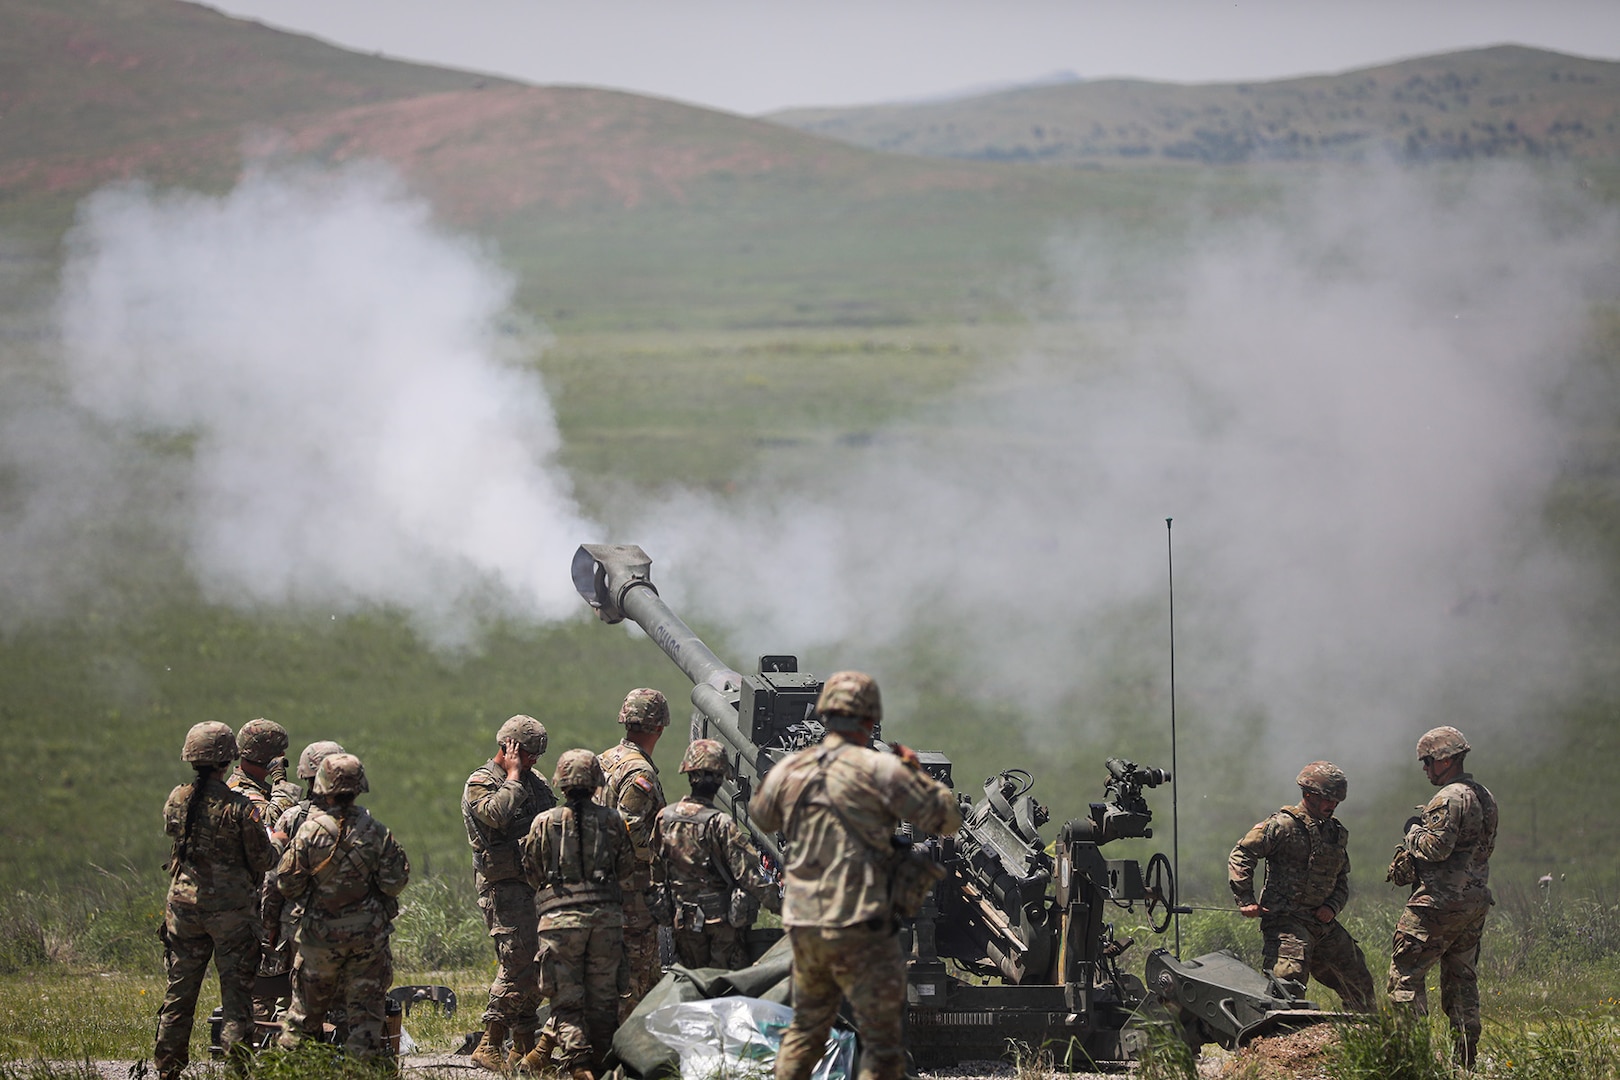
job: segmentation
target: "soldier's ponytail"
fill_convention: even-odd
[[[184,827],[176,845],[176,859],[181,862],[186,859],[196,814],[204,799],[207,783],[217,766],[212,764],[193,763],[195,776],[187,803]]]

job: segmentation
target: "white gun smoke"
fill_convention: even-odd
[[[563,570],[581,540],[627,540],[645,546],[663,592],[686,617],[729,628],[728,656],[799,650],[813,671],[863,665],[904,686],[882,659],[922,634],[955,657],[957,693],[1010,705],[1057,731],[1108,725],[1090,710],[1110,683],[1163,681],[1166,517],[1176,518],[1177,614],[1186,692],[1209,723],[1261,716],[1272,751],[1361,761],[1435,722],[1507,727],[1567,674],[1591,572],[1547,530],[1546,496],[1569,452],[1591,302],[1615,296],[1616,216],[1557,179],[1506,168],[1453,177],[1389,169],[1324,180],[1278,215],[1193,229],[1179,250],[1147,261],[1125,237],[1097,229],[1052,247],[1073,292],[1067,348],[1041,347],[961,391],[960,404],[816,461],[763,471],[730,496],[641,493],[608,531],[585,520],[557,463],[558,429],[538,374],[514,361],[536,341],[512,330],[510,283],[485,250],[447,234],[383,172],[251,176],[224,198],[117,187],[87,201],[71,239],[58,310],[71,406],[0,408],[0,445],[24,495],[0,511],[9,550],[0,579],[9,619],[117,570],[95,525],[108,517],[170,523],[206,596],[225,604],[347,612],[381,604],[406,609],[429,641],[465,646],[490,614],[546,621],[583,613]],[[189,455],[149,451],[153,435],[189,439]]]
[[[87,199],[71,236],[59,307],[63,352],[72,399],[130,453],[152,435],[191,440],[185,462],[172,462],[187,559],[207,598],[244,607],[295,607],[343,614],[379,605],[405,609],[426,638],[447,646],[473,643],[481,618],[500,615],[545,621],[576,612],[578,603],[562,570],[579,537],[595,531],[579,514],[566,477],[553,461],[560,436],[539,376],[516,361],[532,359],[534,342],[511,314],[511,282],[486,251],[433,225],[426,203],[407,196],[391,172],[361,168],[330,175],[253,172],[224,198],[121,186]],[[53,510],[41,504],[35,521],[49,520]],[[55,522],[71,527],[72,511]]]

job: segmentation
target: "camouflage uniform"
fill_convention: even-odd
[[[598,803],[616,809],[624,821],[634,848],[634,871],[625,887],[623,899],[623,939],[629,970],[627,989],[619,1007],[622,1020],[658,981],[662,975],[658,944],[658,928],[649,906],[651,886],[651,841],[657,813],[667,804],[656,766],[649,756],[627,739],[597,756],[607,780],[597,797]]]
[[[253,777],[239,764],[227,782],[230,787],[248,798],[267,833],[273,830],[278,818],[303,797],[303,791],[296,785],[286,780],[284,754],[288,744],[287,733],[282,726],[262,717],[245,723],[236,734],[243,760],[266,770],[263,779]],[[292,947],[281,936],[281,906],[273,867],[262,882],[259,904],[263,933],[258,974],[273,976],[289,971]],[[253,1001],[255,1019],[266,1024],[274,1018],[278,1004],[276,997],[255,995]]]
[[[290,1050],[306,1039],[320,1039],[328,1010],[342,1007],[349,1026],[345,1049],[357,1057],[375,1059],[390,1053],[385,1031],[385,1000],[393,975],[389,938],[398,907],[397,898],[408,883],[410,869],[407,856],[389,830],[358,805],[335,800],[333,806],[313,810],[290,843],[278,866],[278,887],[289,900],[301,900],[304,909],[296,936],[294,995],[280,1044]],[[350,754],[333,754],[322,763],[322,779],[346,760],[359,764]]]
[[[228,787],[216,774],[173,789],[163,809],[164,830],[174,841],[167,869],[171,876],[163,930],[168,987],[160,1008],[153,1064],[162,1078],[175,1076],[189,1064],[189,1044],[198,997],[211,954],[219,972],[224,1019],[222,1043],[228,1049],[249,1039],[252,1021],[251,993],[258,966],[261,927],[257,904],[263,874],[274,864],[274,851],[248,800]],[[192,796],[198,784],[203,785],[194,802]]]
[[[862,1045],[861,1080],[897,1080],[906,1073],[901,1034],[902,1007],[905,1000],[904,965],[890,890],[893,833],[903,819],[924,833],[954,833],[962,819],[952,792],[897,755],[879,753],[859,744],[861,736],[833,730],[820,745],[792,754],[771,769],[748,807],[755,822],[766,830],[785,830],[790,844],[782,916],[793,948],[793,1021],[783,1038],[775,1069],[776,1080],[807,1080],[821,1054],[843,996],[853,1007]]]
[[[1374,984],[1361,949],[1336,917],[1348,899],[1349,858],[1347,851],[1348,830],[1334,817],[1313,819],[1302,804],[1281,809],[1256,825],[1233,848],[1229,857],[1229,884],[1239,907],[1255,903],[1253,875],[1260,858],[1267,864],[1265,885],[1260,899],[1265,970],[1304,985],[1310,976],[1338,993],[1347,1009],[1365,1013],[1374,1007]],[[1325,906],[1335,912],[1335,918],[1326,923],[1319,921],[1316,910]]]
[[[543,778],[531,770],[512,782],[492,760],[472,773],[463,790],[462,813],[473,856],[478,903],[496,950],[497,970],[482,1023],[498,1022],[523,1036],[531,1036],[536,1027],[536,1011],[541,1002],[536,961],[537,946],[534,891],[523,875],[519,845],[537,815],[557,805],[555,796]]]
[[[674,944],[680,963],[688,967],[716,967],[734,970],[748,965],[749,960],[741,932],[753,923],[750,910],[748,921],[736,926],[732,920],[735,895],[739,891],[773,910],[781,909],[775,884],[763,871],[760,852],[733,819],[713,806],[713,798],[692,794],[658,812],[652,836],[653,877],[666,892],[673,907]]]
[[[618,1021],[618,1005],[625,976],[622,898],[641,870],[632,842],[618,811],[588,801],[583,791],[578,799],[539,814],[521,844],[524,870],[537,895],[540,993],[551,1001],[560,1068],[564,1074],[598,1067],[609,1049]]]
[[[1462,1034],[1469,1047],[1477,1043],[1481,1028],[1476,966],[1485,918],[1494,901],[1488,885],[1488,861],[1494,849],[1498,820],[1497,803],[1489,791],[1465,772],[1443,787],[1423,809],[1420,822],[1409,830],[1401,846],[1411,855],[1417,880],[1394,933],[1388,988],[1391,1003],[1409,1008],[1419,1017],[1427,1014],[1425,979],[1429,969],[1439,962],[1442,1006],[1454,1030]]]
[[[257,780],[238,769],[226,781],[230,787],[244,796],[253,804],[254,811],[267,831],[272,828],[282,814],[303,799],[303,791],[295,784],[284,779],[274,780],[267,776],[265,780]]]

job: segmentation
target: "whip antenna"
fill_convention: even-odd
[[[1169,609],[1169,644],[1171,772],[1178,782],[1171,784],[1172,804],[1172,879],[1179,889],[1180,880],[1179,861],[1179,822],[1178,791],[1181,774],[1177,760],[1175,656],[1172,519],[1167,516],[1167,562]],[[1175,957],[1181,959],[1180,904],[1172,901],[1175,930]]]

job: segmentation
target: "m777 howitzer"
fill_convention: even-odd
[[[1226,953],[1184,962],[1157,948],[1146,961],[1152,992],[1117,962],[1134,941],[1116,938],[1110,915],[1142,904],[1152,930],[1163,934],[1177,910],[1171,862],[1161,853],[1147,860],[1104,858],[1100,848],[1116,839],[1152,837],[1152,814],[1142,792],[1173,780],[1169,772],[1109,757],[1104,800],[1061,826],[1050,853],[1039,832],[1050,812],[1032,796],[1033,779],[1025,769],[1011,768],[985,780],[981,802],[959,791],[964,823],[954,836],[915,836],[905,824],[894,842],[913,845],[941,863],[947,872],[915,918],[906,924],[908,1048],[917,1067],[1002,1057],[1014,1045],[1045,1048],[1061,1066],[1132,1059],[1147,1043],[1143,1022],[1175,1020],[1190,1044],[1214,1041],[1230,1046],[1283,1025],[1270,1021],[1319,1015],[1286,985],[1250,969]],[[582,545],[572,560],[574,586],[604,622],[635,621],[692,681],[692,738],[716,738],[724,748],[734,774],[716,798],[779,866],[784,860],[785,838],[756,826],[748,813],[747,802],[769,769],[788,754],[819,742],[824,732],[814,707],[823,683],[785,655],[762,655],[756,673],[743,675],[719,659],[664,602],[650,579],[650,558],[636,545]],[[951,761],[940,752],[917,752],[926,772],[954,789]]]

